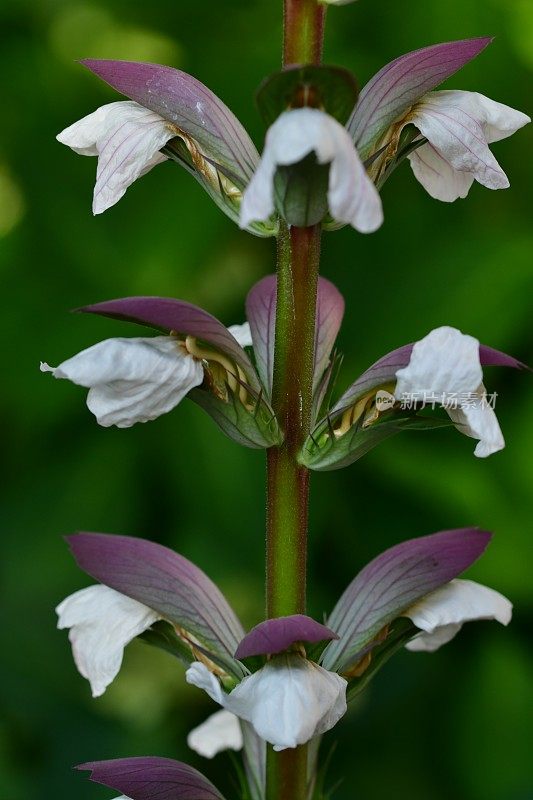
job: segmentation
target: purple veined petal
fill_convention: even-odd
[[[220,657],[232,672],[240,673],[240,668],[233,659],[233,654],[244,635],[244,631],[235,613],[220,590],[196,565],[168,548],[146,540],[124,536],[82,532],[66,538],[79,567],[100,582],[145,605],[157,612],[165,619],[178,626],[198,639],[205,648]]]
[[[202,83],[190,75],[174,68],[156,64],[124,61],[85,59],[81,63],[119,92],[168,120],[199,144],[203,154],[222,168],[241,190],[249,183],[259,161],[259,156],[252,141],[239,121],[224,103]]]
[[[235,658],[240,659],[256,655],[271,655],[283,652],[297,642],[305,642],[314,643],[338,638],[337,634],[329,628],[302,614],[269,619],[255,626],[241,641],[235,653]]]
[[[266,389],[269,396],[271,395],[274,357],[276,309],[276,275],[268,275],[255,284],[247,295],[246,302],[246,316],[250,326],[257,369],[261,380]]]
[[[511,356],[488,346],[480,344],[479,350],[480,358],[480,362],[482,366],[498,366],[509,367],[519,369],[528,369],[527,365]]]
[[[410,343],[390,352],[377,361],[356,380],[341,397],[330,412],[330,417],[335,418],[343,411],[356,403],[359,399],[372,390],[391,382],[395,382],[397,370],[406,367],[409,363],[414,344]],[[479,351],[481,366],[502,366],[520,369],[527,369],[526,365],[513,357],[488,346],[480,344]]]
[[[253,390],[259,390],[259,383],[254,369],[245,351],[222,323],[206,311],[188,302],[171,298],[153,297],[129,297],[104,302],[83,307],[78,311],[134,322],[162,330],[166,332],[175,331],[180,334],[193,336],[203,340],[215,347],[239,365],[244,371]]]
[[[154,757],[135,757],[84,763],[77,766],[77,770],[87,770],[91,771],[90,780],[118,791],[132,800],[195,800],[224,800],[222,795],[208,779],[195,769],[186,764],[166,758]]]
[[[331,353],[341,326],[345,307],[344,298],[334,284],[319,276],[317,312],[315,335],[315,364],[313,382],[313,393],[317,389],[319,382],[328,366]]]
[[[323,652],[321,663],[327,669],[341,671],[346,668],[383,628],[410,606],[426,595],[459,575],[480,557],[490,541],[491,533],[473,528],[466,528],[446,531],[406,541],[389,549],[370,562],[352,581],[340,598],[328,619],[328,624],[338,632],[339,639],[329,644]]]
[[[268,275],[253,286],[246,298],[246,312],[251,331],[257,367],[261,379],[270,396],[272,388],[275,338],[276,298],[276,275]],[[326,279],[319,276],[317,304],[317,319],[315,339],[315,365],[313,387],[315,391],[326,368],[344,315],[344,299],[336,287]]]
[[[381,69],[362,89],[356,106],[346,126],[356,145],[363,160],[370,155],[373,147],[387,128],[400,117],[421,97],[436,87],[475,57],[493,40],[489,36],[433,45],[408,53],[394,60]]]

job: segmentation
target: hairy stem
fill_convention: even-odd
[[[326,9],[326,5],[317,3],[316,0],[284,0],[284,30],[283,53],[283,65],[287,66],[297,64],[320,63],[322,55]]]
[[[268,493],[267,512],[267,569],[266,601],[268,617],[304,613],[306,604],[306,565],[309,486],[309,474],[307,469],[298,464],[298,454],[310,431],[311,418],[317,285],[320,249],[320,226],[287,229],[284,225],[278,238],[278,268],[276,334],[272,404],[285,436],[283,444],[267,452]]]
[[[309,228],[282,228],[278,241],[278,266],[276,338],[274,361],[273,405],[285,435],[283,444],[267,452],[267,525],[266,606],[267,618],[306,612],[306,574],[309,474],[307,469],[298,464],[298,453],[310,431],[311,419],[316,307],[321,227],[317,225]],[[276,753],[269,748],[267,767],[267,800],[307,800],[307,745],[296,748]]]
[[[268,617],[305,613],[309,477],[308,470],[298,464],[298,454],[310,431],[311,423],[316,311],[321,229],[320,225],[304,228],[288,227],[281,222],[278,238],[277,300],[272,405],[284,433],[283,444],[267,451],[266,612]],[[284,0],[283,66],[321,62],[326,7],[313,0]],[[307,762],[307,744],[296,748],[277,752],[268,747],[266,800],[306,800],[308,789]]]

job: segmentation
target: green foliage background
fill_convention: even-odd
[[[237,231],[186,173],[170,163],[143,178],[116,207],[96,219],[89,212],[96,160],[80,158],[55,142],[55,133],[116,95],[75,63],[80,56],[113,57],[167,62],[193,73],[224,98],[261,145],[264,132],[251,97],[262,78],[279,66],[282,3],[263,0],[146,3],[123,0],[0,0],[2,100],[0,159],[0,261],[3,388],[0,398],[5,469],[2,484],[2,539],[0,793],[5,800],[107,799],[111,793],[87,782],[70,767],[84,760],[153,753],[187,760],[204,770],[233,797],[227,756],[203,763],[185,745],[186,732],[213,710],[209,699],[184,683],[181,667],[167,656],[136,642],[127,650],[122,673],[103,698],[92,702],[87,684],[74,669],[65,632],[55,631],[54,606],[67,594],[90,583],[70,559],[61,535],[80,529],[142,535],[173,547],[201,565],[223,588],[248,626],[261,619],[264,506],[264,454],[237,448],[189,401],[163,419],[125,431],[100,429],[84,406],[85,390],[38,373],[39,358],[54,364],[107,336],[136,334],[135,327],[67,313],[81,304],[135,293],[177,296],[204,306],[228,324],[243,321],[243,296],[254,281],[272,269],[273,245]],[[532,419],[527,375],[491,370],[486,384],[499,393],[498,412],[508,445],[505,451],[485,461],[473,458],[473,442],[450,431],[406,434],[388,442],[347,470],[313,477],[311,518],[310,612],[319,618],[365,561],[398,540],[473,523],[496,531],[493,545],[470,575],[506,593],[516,605],[510,629],[487,623],[472,625],[435,656],[403,653],[385,668],[360,702],[327,739],[326,748],[338,737],[330,778],[345,777],[334,797],[410,800],[524,800],[533,796],[528,745],[531,665],[525,630],[531,613],[531,526],[527,500],[531,482]],[[445,322],[525,360],[531,305],[531,130],[493,146],[512,183],[509,192],[491,192],[475,185],[468,199],[448,206],[429,199],[405,165],[384,188],[385,226],[371,237],[347,229],[324,237],[323,271],[346,295],[347,313],[339,343],[346,356],[339,389],[382,354]],[[362,1],[329,11],[325,59],[355,70],[362,85],[380,66],[401,53],[439,41],[494,33],[495,44],[447,85],[477,91],[526,111],[531,97],[533,8],[529,0],[450,0],[446,3]]]

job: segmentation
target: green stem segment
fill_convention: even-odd
[[[284,441],[281,446],[269,449],[267,456],[267,506],[266,611],[268,618],[305,612],[309,478],[308,470],[298,463],[298,454],[310,431],[312,408],[316,307],[320,249],[321,225],[305,228],[289,228],[281,222],[278,240],[278,277],[272,405],[284,433]],[[283,66],[321,62],[326,7],[315,0],[284,0],[284,23]],[[308,786],[307,745],[276,753],[268,746],[266,800],[306,800]]]
[[[321,226],[288,229],[283,223],[278,240],[278,266],[276,334],[272,404],[285,435],[283,445],[268,450],[267,459],[268,490],[267,518],[266,611],[268,618],[306,612],[306,575],[309,472],[298,463],[298,454],[310,431],[311,422],[317,287],[320,251]],[[307,745],[276,753],[269,747],[267,766],[267,800],[307,800]]]
[[[322,58],[325,18],[327,5],[311,0],[284,0],[284,31],[283,54],[283,66],[298,64],[319,64]]]
[[[309,478],[308,470],[298,463],[298,454],[310,431],[311,421],[317,286],[320,251],[320,226],[287,229],[283,224],[278,240],[278,268],[276,334],[272,404],[285,436],[283,444],[267,452],[268,492],[267,515],[267,617],[273,617],[305,612],[306,598],[306,566]]]

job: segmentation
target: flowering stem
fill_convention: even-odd
[[[321,226],[289,229],[283,225],[278,240],[278,270],[275,351],[274,355],[273,406],[285,435],[283,445],[269,449],[267,456],[267,541],[266,594],[267,618],[305,612],[306,598],[306,572],[309,472],[298,463],[298,454],[310,431],[311,421],[316,305]],[[267,776],[267,800],[305,800],[307,792],[307,747],[303,746],[278,753],[269,752]]]
[[[283,224],[278,240],[278,268],[276,334],[272,403],[285,437],[282,446],[269,449],[267,456],[268,491],[267,514],[267,616],[272,617],[305,612],[306,600],[306,566],[309,476],[308,470],[298,463],[298,454],[310,431],[311,421],[316,302],[320,246],[320,225],[307,228],[288,228]]]
[[[284,443],[267,451],[266,611],[268,617],[305,613],[309,477],[308,470],[298,463],[298,453],[310,432],[311,424],[317,289],[320,253],[321,225],[304,228],[289,227],[281,221],[278,239],[277,296],[272,405],[284,433]],[[284,24],[283,65],[317,63],[321,61],[325,14],[325,7],[314,0],[284,0]],[[266,800],[306,800],[308,791],[307,744],[275,753],[269,745],[267,759]]]

